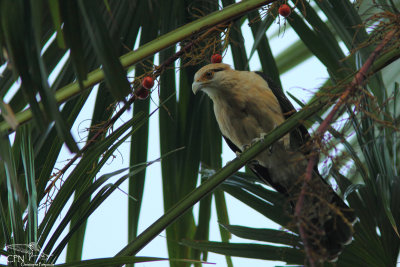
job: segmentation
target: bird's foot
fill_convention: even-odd
[[[264,133],[264,132],[260,134],[260,137],[255,138],[251,141],[251,145],[253,145],[261,140],[265,140],[264,139],[267,134],[268,133]],[[274,144],[272,144],[268,149],[267,151],[268,151],[271,155],[274,149]]]
[[[251,145],[247,144],[246,144],[242,146],[241,149],[243,151],[248,150],[246,149],[250,148]],[[237,152],[235,153],[239,153],[241,152]]]
[[[290,142],[289,135],[286,135],[275,143],[271,145],[268,149],[269,153],[272,154],[272,153],[276,148],[277,143],[279,145],[277,146],[284,147],[286,150],[290,148]],[[260,137],[255,138],[251,140],[250,144],[243,145],[241,149],[244,151],[258,142],[264,140],[264,139],[267,134],[267,133],[262,133],[261,132]],[[236,156],[240,156],[241,153],[240,152],[236,152]]]
[[[256,138],[255,138],[251,141],[251,145],[253,145],[261,140],[265,140],[264,139],[267,134],[263,132],[263,133],[260,134],[260,137]]]

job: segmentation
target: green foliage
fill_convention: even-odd
[[[160,258],[132,257],[165,229],[171,266],[199,265],[207,259],[207,251],[226,255],[227,265],[233,266],[231,256],[283,261],[289,264],[302,264],[306,261],[301,241],[293,224],[288,201],[281,195],[259,184],[250,174],[236,172],[256,155],[301,123],[309,126],[323,121],[325,111],[329,109],[389,30],[398,30],[399,5],[390,0],[350,2],[346,0],[292,1],[292,14],[286,19],[279,17],[277,11],[280,1],[251,0],[239,2],[224,0],[220,8],[217,0],[83,1],[46,1],[0,0],[0,63],[4,64],[0,78],[0,160],[0,255],[10,255],[3,247],[12,245],[35,243],[42,248],[40,256],[30,260],[43,263],[66,262],[58,266],[105,266],[164,260]],[[326,175],[334,178],[343,196],[358,215],[359,221],[354,227],[354,241],[345,249],[335,266],[395,266],[399,255],[400,199],[398,123],[399,106],[396,102],[399,96],[399,62],[398,38],[394,38],[371,66],[368,79],[339,112],[345,123],[329,129],[331,136],[320,159],[325,160],[338,151],[341,156],[324,166]],[[211,101],[205,96],[194,96],[191,91],[193,75],[213,53],[229,46],[232,52],[235,69],[251,69],[250,58],[258,57],[263,72],[280,85],[280,75],[314,56],[328,69],[330,79],[301,110],[237,158],[222,168],[222,138],[213,115]],[[82,261],[82,251],[87,219],[125,180],[129,180],[129,241],[115,257]],[[145,212],[141,208],[146,173],[149,139],[150,98],[139,102],[131,91],[138,88],[143,75],[153,76],[159,79],[152,95],[158,94],[162,179],[165,214],[141,234],[137,233],[139,219]],[[230,224],[224,192],[229,194],[286,229],[259,229]],[[273,55],[266,33],[275,20],[280,21],[280,29],[292,28],[299,38],[279,55]],[[100,170],[121,144],[131,138],[130,167],[99,176]],[[79,148],[69,131],[85,105],[92,105],[94,109],[85,145]],[[210,217],[213,207],[217,211],[222,242],[209,242]],[[75,155],[61,171],[54,169],[64,143]],[[117,127],[113,124],[134,102],[132,118]],[[247,26],[254,37],[249,57],[246,52],[247,41],[243,31]],[[229,243],[230,234],[259,243],[255,244]],[[99,83],[95,103],[86,103],[91,90]],[[127,68],[135,71],[132,84],[128,80]],[[191,207],[200,202],[198,217]],[[66,247],[68,252],[65,260],[58,258]],[[61,176],[63,181],[57,191],[54,185]],[[38,215],[45,204],[47,208],[40,221]],[[55,194],[50,204],[46,199],[54,190]],[[373,16],[386,26],[380,28]],[[119,177],[115,183],[108,182],[111,177]],[[189,49],[176,54],[188,44]],[[132,52],[136,42],[140,47]]]

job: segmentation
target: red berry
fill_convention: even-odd
[[[137,98],[142,100],[147,98],[149,96],[150,92],[151,91],[147,89],[143,87],[144,88],[142,88],[136,93],[137,97]]]
[[[211,63],[221,63],[222,61],[222,56],[219,54],[216,54],[212,55],[211,59]]]
[[[291,9],[287,4],[283,4],[279,7],[278,11],[280,15],[286,18],[287,17],[291,14]]]
[[[150,89],[154,86],[154,82],[153,78],[152,78],[148,76],[147,76],[143,79],[142,84],[142,86],[146,89]]]

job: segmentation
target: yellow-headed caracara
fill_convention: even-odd
[[[203,91],[212,99],[216,118],[223,136],[230,148],[236,153],[240,153],[255,139],[272,130],[293,114],[294,108],[283,92],[261,73],[255,72],[233,70],[229,65],[220,63],[206,65],[195,74],[192,90],[195,94],[199,91]],[[301,215],[307,237],[307,243],[315,257],[320,260],[335,260],[342,250],[344,245],[351,241],[353,232],[352,226],[357,219],[354,213],[322,178],[315,167],[311,182],[308,184]],[[287,196],[293,206],[299,195],[308,161],[306,157],[309,152],[305,144],[309,138],[308,132],[304,126],[300,126],[256,157],[254,162],[249,163],[248,166],[261,180],[274,188],[279,192]]]

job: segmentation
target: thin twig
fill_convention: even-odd
[[[358,88],[362,85],[367,77],[368,70],[372,65],[376,58],[382,51],[389,41],[392,39],[396,32],[395,30],[391,30],[382,41],[375,49],[357,73],[348,87],[343,93],[336,104],[318,128],[315,135],[320,138],[322,137],[329,127],[335,116],[338,111],[346,101],[351,94]],[[311,254],[310,246],[307,243],[307,238],[304,227],[302,224],[301,216],[301,212],[303,207],[305,194],[306,194],[307,183],[311,182],[312,173],[318,157],[318,153],[314,153],[310,155],[310,156],[306,170],[306,174],[298,200],[295,207],[295,217],[299,219],[298,225],[300,236],[304,244],[305,249],[307,257],[309,261],[311,267],[315,266],[315,262]]]

